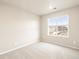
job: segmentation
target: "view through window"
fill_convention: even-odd
[[[48,35],[51,36],[55,36],[68,37],[69,29],[69,17],[67,16],[58,16],[60,17],[49,18],[48,21]]]

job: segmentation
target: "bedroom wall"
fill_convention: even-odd
[[[38,40],[39,38],[39,17],[30,13],[27,12],[19,8],[18,8],[8,5],[0,3],[0,54],[3,53],[4,53],[12,49],[13,49],[24,46],[24,45],[27,46],[27,45],[40,41]]]
[[[68,47],[70,47],[74,48],[79,49],[79,31],[78,33],[79,29],[79,6],[72,8],[60,11],[46,15],[42,16],[41,19],[41,23],[40,21],[41,25],[41,41],[46,42],[53,43],[51,44],[56,44]],[[51,37],[48,37],[47,33],[48,35],[48,30],[47,19],[51,17],[63,16],[64,15],[68,15],[69,17],[69,38],[59,37],[53,37],[55,36]]]

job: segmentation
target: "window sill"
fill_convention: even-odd
[[[64,36],[54,35],[50,36],[52,35],[48,35],[49,38],[55,37],[59,38],[57,37],[62,38],[69,38],[69,36]]]

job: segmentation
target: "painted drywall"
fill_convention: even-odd
[[[77,7],[67,9],[65,10],[59,11],[54,13],[48,14],[50,15],[45,15],[41,17],[41,23],[40,21],[41,25],[41,41],[46,42],[47,42],[60,45],[68,47],[70,47],[74,48],[79,49],[79,31],[78,33],[79,29],[79,6],[75,6]],[[69,17],[69,38],[59,37],[53,37],[55,36],[51,37],[48,37],[48,21],[47,23],[48,20],[47,19],[51,17],[54,18],[52,17],[63,16],[64,15],[68,15]]]
[[[38,38],[39,40],[39,17],[35,15],[29,13],[19,8],[17,8],[13,6],[11,6],[7,4],[0,4],[0,53],[6,52],[7,50],[14,49],[18,47],[21,47],[25,45],[31,44],[31,43],[39,41]]]

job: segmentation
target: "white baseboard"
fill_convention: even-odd
[[[0,55],[2,55],[13,51],[24,47],[27,46],[28,46],[32,44],[39,42],[37,41],[32,41],[32,42],[25,44],[23,44],[19,46],[8,50],[1,52],[0,51]]]

